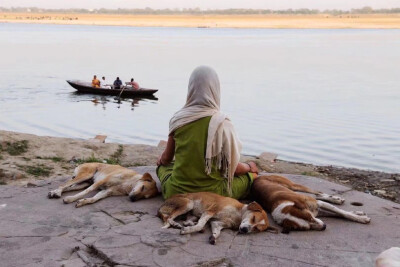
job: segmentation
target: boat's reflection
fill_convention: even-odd
[[[155,103],[159,99],[151,94],[151,96],[131,97],[126,97],[120,98],[117,96],[108,96],[89,94],[84,94],[76,92],[71,92],[70,96],[73,101],[78,102],[92,102],[96,106],[101,105],[104,110],[106,110],[107,105],[111,104],[115,107],[120,108],[124,104],[128,104],[131,106],[131,110],[134,110],[134,108],[139,106],[141,102],[151,102]]]

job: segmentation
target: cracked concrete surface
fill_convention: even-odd
[[[39,187],[0,186],[0,258],[1,266],[156,266],[372,266],[375,258],[380,252],[394,246],[398,246],[400,238],[400,205],[323,180],[314,177],[287,175],[292,180],[325,192],[340,194],[347,199],[342,208],[349,210],[363,210],[373,219],[369,225],[363,225],[336,218],[323,218],[328,228],[323,232],[292,232],[288,235],[282,234],[262,233],[246,235],[239,235],[230,230],[224,230],[215,246],[208,244],[209,230],[203,233],[182,236],[177,229],[161,229],[162,224],[156,213],[162,202],[161,196],[152,199],[130,202],[128,197],[111,197],[94,204],[75,209],[73,204],[63,204],[61,199],[47,199],[47,192],[66,180],[67,178],[56,180],[50,184]],[[138,172],[150,171],[154,175],[155,167],[137,167]],[[362,202],[363,206],[353,206],[350,202]]]

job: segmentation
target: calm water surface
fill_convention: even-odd
[[[89,138],[97,134],[107,134],[109,142],[157,144],[160,139],[166,139],[169,117],[184,104],[189,75],[196,66],[204,64],[214,67],[220,76],[222,92],[222,110],[231,117],[243,143],[245,154],[258,154],[265,151],[278,153],[281,159],[322,164],[329,164],[395,172],[400,172],[400,30],[306,30],[157,28],[0,24],[0,129],[54,136]],[[127,100],[118,105],[112,96],[103,98],[90,95],[78,95],[64,80],[69,79],[90,80],[93,74],[106,75],[110,81],[119,75],[124,82],[133,77],[144,87],[161,89],[156,95],[160,100]],[[100,103],[91,102],[96,97]]]

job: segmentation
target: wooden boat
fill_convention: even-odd
[[[137,90],[128,88],[122,89],[118,89],[98,88],[92,87],[91,83],[87,82],[72,80],[67,80],[67,83],[71,85],[74,88],[80,93],[98,94],[105,95],[115,95],[119,96],[122,90],[123,90],[121,97],[142,97],[151,96],[159,90],[155,89],[151,89],[141,88]]]

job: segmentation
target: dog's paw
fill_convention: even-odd
[[[342,205],[345,201],[345,199],[339,196],[330,196],[331,202],[332,203],[339,205]]]
[[[209,243],[213,245],[217,244],[216,243],[216,239],[212,234],[209,238]]]
[[[86,205],[86,203],[85,199],[81,199],[79,200],[78,200],[75,206],[77,208],[81,207],[85,205]]]
[[[345,201],[345,199],[339,196],[330,195],[325,193],[322,193],[317,195],[317,199],[328,202],[334,204],[338,205],[342,205]]]
[[[164,229],[168,229],[171,225],[168,223],[166,223],[160,228]]]
[[[48,198],[60,198],[61,196],[61,192],[57,190],[52,190],[54,191],[50,191],[48,194]]]
[[[63,199],[63,203],[66,204],[68,204],[74,201],[74,199],[70,197],[66,197]]]
[[[181,229],[184,227],[182,225],[172,220],[169,220],[168,222],[171,226],[175,228]]]
[[[372,219],[367,216],[365,214],[364,216],[360,216],[357,220],[357,222],[361,223],[366,224],[370,223],[371,220]]]
[[[180,234],[183,235],[191,233],[191,227],[185,227],[181,228]]]
[[[182,225],[187,226],[193,226],[196,224],[192,221],[186,221],[182,223],[184,224]]]
[[[360,216],[364,216],[367,214],[365,212],[361,211],[350,211],[354,214]]]

